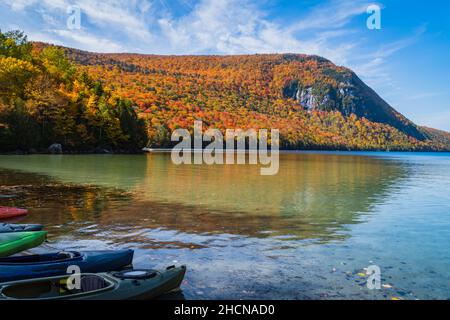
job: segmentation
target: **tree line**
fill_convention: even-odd
[[[65,150],[77,152],[91,152],[100,147],[112,151],[133,152],[139,150],[146,142],[145,120],[139,118],[135,105],[128,99],[124,99],[105,87],[101,81],[93,78],[84,70],[75,64],[70,62],[61,48],[50,46],[40,49],[34,47],[21,31],[12,31],[4,33],[0,32],[0,152],[16,151],[45,150],[50,144],[57,143],[62,144]]]

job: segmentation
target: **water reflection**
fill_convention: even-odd
[[[344,238],[348,235],[343,232],[347,225],[360,221],[362,214],[370,212],[371,207],[377,204],[401,178],[406,176],[407,170],[398,162],[358,156],[325,155],[319,154],[282,154],[279,174],[275,176],[261,176],[258,166],[239,165],[193,166],[176,166],[171,163],[169,154],[153,154],[148,156],[147,173],[143,182],[136,187],[139,202],[133,206],[142,206],[134,212],[146,212],[145,207],[154,208],[156,213],[151,215],[157,226],[163,226],[185,232],[202,233],[206,232],[240,234],[261,237],[280,237],[284,236],[288,239],[313,239],[317,241],[325,241]],[[161,202],[162,206],[156,204],[155,200]]]
[[[188,273],[182,287],[185,298],[236,299],[389,299],[394,296],[410,299],[450,298],[447,275],[450,267],[448,246],[450,231],[450,155],[384,154],[373,156],[330,154],[282,154],[279,175],[271,177],[260,176],[258,166],[174,166],[166,154],[153,154],[146,156],[0,156],[0,205],[30,207],[30,215],[20,222],[45,224],[50,233],[51,246],[60,249],[79,249],[136,248],[134,263],[137,268],[158,267],[183,263],[188,264]],[[365,290],[365,279],[359,275],[370,264],[380,265],[384,282],[393,288],[373,291]],[[35,250],[50,250],[44,246]]]
[[[279,174],[275,176],[261,176],[258,166],[238,165],[206,166],[177,166],[172,164],[169,154],[153,154],[146,156],[58,156],[0,157],[0,167],[7,168],[0,171],[1,186],[0,194],[15,194],[17,198],[3,199],[2,203],[32,208],[33,215],[26,219],[48,225],[57,234],[78,233],[85,236],[100,236],[121,243],[132,241],[144,247],[173,246],[196,248],[203,247],[204,243],[176,241],[148,241],[147,230],[164,229],[189,234],[230,234],[250,236],[259,238],[270,237],[281,239],[304,239],[319,242],[342,239],[349,235],[345,232],[348,225],[356,223],[396,185],[397,181],[406,175],[407,169],[398,162],[366,157],[312,154],[282,154]]]
[[[113,155],[56,155],[52,156],[46,155],[31,155],[29,156],[0,156],[0,168],[16,170],[27,172],[35,173],[52,177],[58,181],[75,184],[92,185],[111,187],[126,190],[132,189],[138,183],[144,179],[147,163],[145,156]]]

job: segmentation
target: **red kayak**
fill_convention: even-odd
[[[28,213],[28,210],[24,209],[7,207],[0,207],[0,220],[4,219],[8,219],[17,217],[25,215]]]

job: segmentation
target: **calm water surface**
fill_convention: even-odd
[[[53,249],[98,249],[131,248],[136,250],[134,265],[141,268],[164,267],[173,264],[187,264],[188,273],[182,287],[184,296],[188,299],[422,299],[450,299],[450,154],[388,153],[290,153],[281,155],[279,175],[261,177],[258,165],[173,166],[169,154],[153,154],[141,156],[105,155],[50,156],[44,155],[22,156],[0,156],[0,205],[27,207],[31,213],[20,223],[44,223],[49,231],[50,244],[34,250],[38,252]],[[367,290],[364,268],[375,264],[381,268],[383,289]]]

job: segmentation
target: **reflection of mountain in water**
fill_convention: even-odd
[[[217,229],[232,233],[256,234],[261,232],[279,235],[290,235],[301,238],[334,238],[344,225],[358,222],[360,213],[367,213],[373,205],[382,200],[397,181],[406,174],[406,169],[398,162],[363,156],[348,156],[325,154],[282,154],[279,174],[275,176],[260,176],[258,166],[171,166],[169,156],[153,155],[149,156],[148,172],[145,183],[142,188],[145,194],[164,194],[164,201],[171,203],[189,204],[191,213],[177,215],[179,226],[188,224],[188,219],[194,218],[197,232],[206,232]],[[161,219],[167,224],[170,220],[162,215]],[[199,206],[206,214],[199,211]]]
[[[0,158],[0,166],[40,173],[48,177],[1,170],[2,185],[16,185],[20,196],[14,204],[35,208],[32,221],[60,227],[53,232],[63,234],[81,227],[92,226],[91,231],[79,235],[119,234],[121,239],[112,241],[148,241],[144,233],[150,229],[165,228],[186,233],[219,233],[238,234],[261,237],[272,236],[285,236],[301,239],[315,239],[321,241],[343,238],[345,225],[359,222],[361,214],[369,212],[372,205],[381,202],[395,182],[406,175],[406,169],[398,162],[368,157],[315,154],[294,154],[282,155],[279,174],[275,176],[260,176],[259,166],[174,166],[170,160],[170,154],[153,154],[148,156],[66,156],[53,158],[44,156]],[[125,238],[131,229],[133,234]]]
[[[143,180],[146,170],[147,162],[145,156],[127,155],[56,155],[52,156],[48,155],[32,155],[28,156],[0,156],[0,168],[10,169],[41,174],[54,178],[58,181],[65,183],[82,184],[86,184],[119,188],[126,190],[132,189],[138,182]]]

